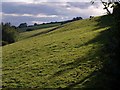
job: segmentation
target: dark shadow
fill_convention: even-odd
[[[77,59],[73,62],[65,64],[63,64],[60,66],[58,67],[64,67],[64,69],[63,69],[59,71],[58,71],[51,76],[50,75],[49,79],[54,78],[61,75],[66,72],[70,71],[70,70],[75,68],[79,66],[80,66],[81,63],[80,63],[83,59],[82,57],[81,59],[79,58]],[[66,67],[66,66],[71,66],[67,68]]]
[[[35,34],[29,37],[34,37],[40,35],[49,33],[49,32],[57,30],[57,29],[61,27],[59,25],[58,27],[45,31]]]
[[[100,51],[102,51],[104,55],[104,53],[105,49],[104,51],[105,47],[101,47],[100,50],[98,50],[94,52],[95,51],[91,52],[93,51],[89,52],[88,51],[88,56],[86,57],[80,57],[75,60],[72,62],[60,65],[61,66],[58,66],[63,68],[63,67],[65,68],[55,73],[51,76],[48,78],[53,78],[59,76],[64,73],[70,71],[72,69],[76,68],[87,61],[91,60],[90,56],[91,57],[93,57],[97,56],[102,58],[103,57],[99,55],[100,53]],[[101,43],[99,44],[103,43],[104,44],[107,39],[108,42],[109,38],[108,36],[109,34],[109,30],[104,30],[106,31],[102,31],[100,34],[100,35],[93,39],[81,45],[78,45],[80,46],[76,48],[79,48],[83,46],[86,46],[93,43]],[[91,54],[94,53],[96,54]],[[69,68],[66,68],[67,67]]]
[[[96,22],[99,22],[94,26],[97,27],[92,30],[97,30],[101,28],[107,27],[111,27],[113,25],[114,19],[112,15],[106,15],[102,16],[98,19],[97,18]],[[93,17],[93,19],[94,19],[94,18]]]
[[[95,71],[93,72],[86,77],[81,80],[76,82],[76,83],[69,84],[66,88],[72,88],[77,85],[83,82],[87,79],[97,74],[97,72]]]
[[[96,62],[95,56],[96,58],[96,56],[100,58],[100,62],[102,62],[102,68],[96,71],[96,70],[92,72],[87,76],[81,80],[79,80],[75,82],[73,82],[67,85],[66,88],[73,88],[77,86],[79,87],[77,88],[81,88],[79,86],[79,84],[83,84],[85,87],[86,88],[97,88],[97,90],[100,89],[105,89],[112,90],[112,87],[114,87],[114,83],[116,80],[116,78],[113,78],[115,74],[113,73],[111,68],[109,68],[109,61],[111,64],[111,56],[110,58],[112,50],[112,49],[114,46],[112,43],[112,39],[111,41],[112,35],[112,29],[109,28],[109,29],[102,31],[101,31],[99,35],[93,39],[87,42],[82,45],[78,45],[80,46],[76,48],[80,48],[81,46],[85,46],[93,43],[97,43],[103,46],[100,47],[100,48],[95,51],[94,50],[90,52],[88,52],[88,56],[86,58],[84,57],[80,57],[75,60],[72,62],[60,65],[59,67],[63,67],[63,69],[58,71],[48,78],[50,79],[54,78],[63,74],[70,71],[71,70],[76,68],[80,66],[81,64],[91,60],[93,60],[91,66],[89,66],[90,68],[94,67],[94,63]],[[100,18],[98,22],[99,22],[96,27],[98,27],[95,29],[102,28],[109,26],[110,26],[111,28],[113,20],[111,23],[109,20],[111,17],[112,16],[104,16]],[[91,79],[87,82],[84,82],[88,79]]]
[[[105,51],[107,50],[103,50],[106,48],[106,44],[103,40],[103,38],[106,42],[106,40],[109,41],[110,40],[109,35],[110,30],[104,30],[106,31],[102,31],[100,34],[100,35],[84,44],[83,46],[91,44],[96,42],[102,44],[104,44],[104,47],[99,48],[97,51],[93,51],[89,52],[87,57],[80,57],[75,60],[72,62],[60,65],[59,67],[62,67],[63,69],[58,71],[48,78],[51,79],[57,77],[67,72],[69,72],[69,71],[78,67],[82,64],[93,59],[94,58],[96,57],[94,56],[100,57],[102,62],[104,61],[104,56],[106,52]],[[76,86],[76,85],[81,83],[87,79],[95,75],[96,75],[97,72],[101,72],[99,71],[93,71],[92,73],[83,79],[79,81],[78,81],[75,83],[73,83],[67,86],[66,88],[70,88]],[[94,65],[95,61],[91,61],[94,62],[89,66],[90,68],[94,67]],[[95,81],[90,81],[93,82]]]
[[[50,30],[45,31],[32,35],[26,38],[29,38],[41,35],[46,34],[50,32],[54,31],[62,27],[63,26],[59,26],[52,29],[48,29]]]

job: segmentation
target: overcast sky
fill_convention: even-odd
[[[44,2],[43,2],[39,0],[18,0],[16,3],[16,0],[11,0],[11,2],[7,1],[9,0],[4,0],[4,3],[2,0],[2,11],[0,11],[0,15],[2,15],[2,21],[5,22],[11,22],[12,25],[17,25],[17,27],[20,23],[24,23],[25,22],[29,24],[39,23],[55,21],[60,21],[72,19],[74,17],[79,17],[88,18],[90,16],[97,16],[104,15],[106,12],[103,8],[102,4],[99,2],[97,2],[93,5],[90,4],[90,2],[64,2],[61,0],[58,1],[60,2],[50,2],[51,0],[44,0]],[[65,0],[67,1],[69,0]],[[53,1],[55,0],[52,0]],[[21,2],[18,2],[19,1]],[[27,2],[24,2],[25,1]]]

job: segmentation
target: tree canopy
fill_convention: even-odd
[[[15,39],[18,33],[15,27],[11,26],[11,24],[9,23],[4,23],[6,24],[3,23],[2,22],[0,26],[2,27],[2,45],[10,44],[11,43],[15,42]]]

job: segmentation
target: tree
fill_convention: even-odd
[[[81,17],[74,17],[72,20],[72,21],[81,20],[83,18]]]
[[[93,18],[95,16],[90,16],[90,18]]]
[[[37,23],[34,23],[34,26],[37,26]]]
[[[116,2],[115,3],[113,10],[113,14],[115,18],[115,19],[120,21],[120,3]]]
[[[109,9],[108,9],[109,7],[114,9],[115,6],[116,6],[116,3],[119,3],[120,4],[120,0],[108,0],[108,2],[105,2],[103,0],[100,0],[104,7],[103,9],[105,9],[107,11],[107,14],[112,14]],[[91,0],[91,4],[94,4],[95,0]],[[118,5],[118,4],[117,5]]]
[[[4,23],[6,24],[3,23],[1,24],[2,28],[2,45],[4,45],[15,42],[15,39],[18,33],[16,29],[13,27],[12,27],[10,23]]]
[[[27,23],[22,23],[17,27],[22,28],[27,27]]]

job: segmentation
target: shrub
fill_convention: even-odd
[[[28,29],[25,31],[32,31],[34,29]]]
[[[18,33],[16,29],[9,24],[11,23],[7,23],[3,24],[2,22],[2,45],[4,45],[15,42],[15,39]]]

